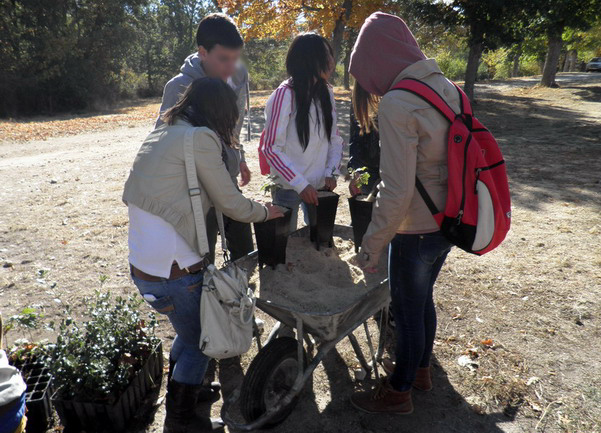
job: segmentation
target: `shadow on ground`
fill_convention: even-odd
[[[474,109],[477,116],[495,135],[501,146],[505,156],[514,200],[519,204],[531,209],[538,209],[547,202],[557,200],[573,203],[582,203],[601,208],[601,204],[596,196],[601,186],[601,125],[598,119],[583,116],[583,113],[572,109],[550,106],[547,102],[530,97],[509,96],[490,91],[481,93],[477,104]],[[595,95],[598,88],[579,88],[588,95]]]

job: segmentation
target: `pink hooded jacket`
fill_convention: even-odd
[[[397,75],[410,65],[426,58],[414,36],[403,20],[399,17],[381,12],[376,12],[367,18],[360,31],[351,56],[349,71],[364,89],[372,94],[383,96],[389,89]]]
[[[381,255],[395,234],[424,234],[441,230],[415,188],[415,178],[417,174],[438,208],[443,209],[446,202],[448,171],[447,164],[447,136],[449,128],[448,121],[427,103],[414,94],[398,91],[387,92],[399,80],[410,78],[422,81],[439,93],[455,112],[459,112],[459,96],[453,84],[446,79],[434,59],[427,59],[420,49],[416,40],[401,18],[379,12],[370,16],[362,27],[351,57],[350,72],[365,90],[380,97],[378,119],[381,146],[380,161],[380,182],[370,224],[363,238],[360,253],[367,266],[377,266]]]

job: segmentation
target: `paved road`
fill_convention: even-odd
[[[539,83],[542,77],[541,76],[523,77],[506,80],[480,82],[476,84],[476,88],[485,89],[493,89],[500,90],[521,87],[530,87]],[[597,83],[601,84],[601,73],[595,73],[575,72],[573,73],[559,73],[556,77],[556,82],[561,86],[576,83],[581,83],[585,82],[593,84]]]

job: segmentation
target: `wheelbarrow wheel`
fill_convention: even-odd
[[[271,408],[289,393],[297,377],[299,365],[298,366],[297,340],[290,337],[281,337],[273,340],[261,349],[248,368],[241,387],[240,402],[240,408],[243,416],[248,423],[253,422],[266,412],[267,408]],[[278,412],[266,423],[266,427],[272,427],[284,421],[294,408],[298,401],[298,394],[290,403]],[[307,356],[303,349],[303,369],[307,364]]]

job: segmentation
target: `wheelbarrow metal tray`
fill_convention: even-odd
[[[341,333],[350,328],[355,324],[363,322],[378,311],[387,306],[390,301],[388,283],[389,279],[385,278],[361,297],[350,299],[344,297],[345,291],[341,289],[341,304],[335,310],[315,312],[305,311],[289,306],[280,305],[265,299],[257,298],[256,306],[279,321],[291,327],[296,327],[298,317],[303,321],[304,331],[323,341],[330,341],[336,339]],[[352,239],[352,226],[336,225],[334,229],[334,235],[346,239]],[[238,260],[237,264],[243,268],[252,269],[252,260],[257,261],[257,254],[256,252]],[[309,227],[304,227],[294,232],[289,236],[309,236]]]

